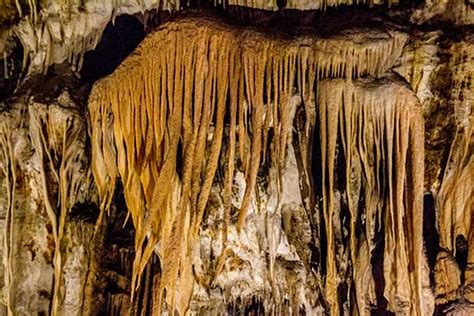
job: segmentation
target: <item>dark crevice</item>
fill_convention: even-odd
[[[183,179],[184,165],[184,160],[183,153],[184,149],[183,146],[181,138],[180,140],[179,138],[177,146],[176,159],[176,171],[179,178],[179,179]]]
[[[90,90],[89,85],[83,83],[73,71],[69,68],[67,64],[55,64],[50,67],[45,75],[38,74],[29,78],[20,85],[16,93],[18,95],[33,95],[35,103],[36,102],[47,104],[56,101],[63,92],[68,91],[71,98],[76,104],[85,104]]]
[[[322,161],[321,142],[319,129],[317,126],[313,132],[312,140],[313,142],[312,146],[311,165],[312,176],[314,185],[311,194],[314,194],[317,207],[316,211],[323,209],[322,204],[322,199],[324,186],[321,180],[323,172],[321,163]],[[320,264],[315,271],[320,271],[322,275],[326,275],[326,260],[327,246],[327,235],[326,228],[327,226],[324,220],[321,212],[320,220],[318,229],[320,234],[319,239],[321,248],[313,252],[312,262]],[[320,120],[316,117],[316,121]]]
[[[97,220],[99,213],[100,212],[98,207],[95,203],[88,201],[89,202],[79,203],[75,204],[71,209],[69,216],[71,220],[83,221],[89,223],[95,223]]]
[[[374,243],[375,245],[374,249],[371,254],[371,260],[373,279],[374,277],[376,300],[377,304],[376,306],[372,306],[371,315],[395,315],[395,314],[387,310],[388,301],[384,296],[385,281],[384,276],[384,270],[383,263],[384,259],[385,237],[385,229],[384,224],[377,221],[375,231]],[[385,215],[385,209],[380,217],[383,219]]]
[[[125,224],[125,220],[127,217],[128,209],[126,203],[123,191],[123,185],[121,181],[117,181],[116,187],[113,199],[111,208],[110,213],[107,217],[107,231],[105,241],[105,245],[116,244],[126,247],[133,246],[134,238],[134,228],[130,218]]]
[[[256,316],[265,315],[265,310],[263,302],[261,299],[253,295],[250,302],[244,302],[239,298],[232,304],[228,305],[227,310],[227,314],[234,316],[240,315],[251,316]]]
[[[430,269],[430,284],[434,286],[434,268],[436,261],[437,255],[440,250],[439,245],[439,236],[438,232],[436,228],[436,222],[437,218],[436,215],[435,202],[434,198],[430,192],[424,196],[423,227],[423,234],[427,258]]]
[[[461,284],[464,284],[465,276],[465,272],[467,265],[468,247],[468,243],[465,237],[461,235],[457,235],[459,236],[456,236],[456,254],[455,258],[457,263],[458,263],[461,273]]]
[[[4,48],[8,57],[5,59],[0,58],[0,102],[4,101],[14,94],[14,92],[18,85],[21,79],[22,74],[22,70],[23,48],[18,39],[19,38],[13,37],[7,44]]]
[[[84,57],[84,62],[80,73],[82,78],[85,82],[92,83],[99,79],[112,73],[120,64],[139,44],[144,38],[146,34],[143,25],[138,18],[130,15],[120,15],[114,21],[110,21],[107,25],[103,33],[102,37],[95,50],[87,52]]]
[[[114,196],[109,211],[105,216],[104,220],[106,229],[103,243],[102,256],[99,263],[101,268],[101,292],[105,298],[112,297],[116,295],[130,295],[130,282],[132,275],[132,265],[135,254],[134,249],[134,245],[135,231],[130,219],[124,224],[127,217],[128,209],[125,200],[123,190],[123,185],[119,180],[116,184]],[[101,308],[100,315],[113,315],[110,304],[105,304]]]
[[[384,19],[388,21],[393,21],[401,25],[408,24],[410,20],[410,16],[414,9],[424,2],[420,0],[412,1],[402,1],[397,5],[390,7],[387,5],[377,5],[372,7],[368,4],[330,6],[322,10],[305,10],[287,9],[287,0],[278,0],[277,3],[279,10],[275,11],[258,9],[241,6],[220,6],[211,8],[221,16],[225,16],[230,20],[243,25],[250,25],[267,26],[273,28],[286,29],[290,26],[294,26],[313,27],[331,32],[339,31],[343,29],[351,28],[360,26],[381,25],[380,20]]]

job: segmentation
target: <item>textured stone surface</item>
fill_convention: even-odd
[[[0,87],[0,98],[10,97],[0,105],[0,241],[2,301],[1,314],[20,315],[41,313],[63,315],[130,315],[130,310],[150,314],[156,305],[156,293],[163,270],[159,244],[145,268],[135,301],[131,303],[135,229],[131,220],[122,228],[128,209],[121,193],[127,183],[112,188],[111,207],[95,236],[94,229],[99,210],[97,193],[89,175],[90,141],[86,134],[89,127],[85,107],[89,88],[67,84],[78,81],[66,71],[51,71],[50,64],[61,63],[76,72],[80,69],[84,53],[96,46],[107,23],[120,14],[141,14],[152,9],[179,9],[173,2],[144,1],[27,2],[19,1],[22,18],[14,1],[0,3]],[[401,13],[408,21],[376,17],[369,27],[385,29],[387,25],[410,35],[393,68],[410,86],[423,109],[425,133],[424,192],[433,202],[432,216],[427,216],[427,203],[423,227],[433,225],[436,237],[425,241],[420,266],[421,315],[430,314],[434,310],[452,315],[470,315],[474,301],[473,140],[473,36],[470,27],[474,15],[472,1],[425,1]],[[256,188],[259,198],[251,201],[243,231],[238,233],[235,224],[246,186],[243,170],[235,172],[225,261],[219,260],[223,247],[224,205],[224,170],[217,170],[191,259],[194,286],[189,306],[192,312],[209,313],[288,313],[303,310],[308,314],[321,314],[328,310],[325,280],[326,267],[321,262],[328,236],[322,235],[328,224],[322,221],[322,197],[315,193],[321,174],[313,173],[313,182],[307,179],[308,160],[304,111],[293,113],[287,155],[283,169],[282,187],[278,188],[269,180],[277,171],[263,168],[258,174]],[[356,298],[362,311],[385,312],[389,308],[401,313],[409,308],[405,299],[390,300],[390,295],[384,292],[383,250],[385,232],[377,230],[372,245],[368,241],[359,243],[354,261],[348,246],[350,227],[345,208],[349,197],[341,187],[340,169],[336,169],[335,208],[340,220],[332,224],[335,241],[334,255],[341,312],[350,313]],[[63,125],[68,120],[74,121],[80,132],[73,137],[81,144],[76,151],[83,158],[70,157],[73,173],[63,176],[68,185],[73,178],[87,178],[67,200],[61,200],[61,187],[53,170],[60,170],[62,158]],[[42,160],[31,127],[31,116],[49,119],[50,128],[45,128],[46,144]],[[55,240],[51,216],[47,211],[45,193],[59,220],[61,213],[66,215],[59,249]],[[322,2],[287,1],[286,8],[319,9]],[[58,248],[61,252],[61,275],[59,288],[55,290],[55,257]],[[397,12],[397,4],[390,9],[383,6],[361,7],[356,12]],[[234,3],[276,11],[277,2]],[[12,92],[27,72],[33,78]],[[337,145],[338,164],[343,167],[343,149]],[[338,77],[344,71],[330,70],[323,76]],[[305,105],[314,109],[319,106],[313,96]],[[360,174],[362,166],[354,164],[353,174]],[[47,181],[46,190],[40,173],[43,167]],[[381,38],[373,32],[362,40]],[[351,184],[357,189],[362,185],[353,178]],[[365,203],[366,197],[357,196],[358,203]],[[353,284],[354,271],[369,271],[357,275]],[[25,71],[20,72],[23,51]],[[214,131],[211,127],[208,138],[212,140]],[[405,293],[407,287],[400,287],[399,293]],[[226,138],[229,132],[228,127],[223,131]]]
[[[29,315],[33,313],[42,313],[49,314],[51,310],[51,300],[54,295],[53,284],[53,269],[59,265],[54,262],[59,248],[64,255],[60,260],[63,273],[69,277],[60,280],[57,296],[59,309],[62,313],[70,315],[79,315],[85,306],[83,300],[90,300],[85,292],[91,286],[89,278],[94,276],[95,251],[92,242],[94,223],[82,223],[64,220],[69,217],[67,212],[75,205],[91,198],[94,193],[85,155],[85,139],[86,131],[83,117],[78,111],[77,105],[71,98],[68,91],[63,91],[48,102],[36,100],[40,94],[36,89],[37,96],[26,94],[4,106],[1,113],[2,147],[1,165],[3,171],[0,177],[2,196],[7,200],[2,200],[3,223],[5,227],[4,244],[3,250],[4,274],[4,301],[8,302],[12,313],[16,315]],[[43,142],[47,155],[39,149],[35,145]],[[72,138],[61,138],[72,133]],[[48,213],[48,208],[52,209],[53,213]],[[54,222],[50,216],[54,214]],[[64,155],[69,151],[69,157]]]

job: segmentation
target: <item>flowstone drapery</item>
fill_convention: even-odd
[[[388,79],[372,82],[362,79],[352,83],[334,80],[324,81],[319,84],[319,102],[321,137],[323,214],[325,219],[328,242],[328,270],[327,281],[336,280],[338,261],[331,249],[337,249],[336,243],[344,244],[344,239],[349,238],[350,260],[356,264],[353,268],[357,298],[362,311],[369,312],[363,308],[371,304],[375,296],[370,262],[376,233],[382,228],[384,232],[383,272],[385,281],[384,296],[388,301],[390,310],[404,314],[425,314],[421,300],[421,277],[423,242],[422,238],[423,154],[423,129],[419,123],[422,119],[421,108],[416,97],[404,84]],[[345,175],[336,175],[346,181],[341,186],[344,193],[335,194],[335,180],[336,149],[339,145],[338,151],[343,151]],[[348,224],[333,224],[334,218],[339,219],[344,208],[349,212]],[[335,293],[338,287],[335,281],[331,288]],[[344,225],[350,233],[344,238]],[[340,236],[341,240],[334,242]]]
[[[391,311],[424,315],[422,303],[422,263],[423,135],[421,108],[414,93],[393,74],[385,75],[400,54],[406,38],[404,34],[394,31],[354,30],[349,33],[323,38],[308,34],[297,38],[272,36],[251,30],[232,27],[217,21],[188,17],[165,24],[147,38],[139,48],[110,76],[95,85],[88,103],[92,128],[93,170],[100,196],[102,213],[108,210],[118,177],[123,182],[125,198],[136,232],[132,293],[140,287],[141,276],[154,251],[158,254],[162,271],[159,284],[153,290],[155,313],[163,309],[163,297],[167,309],[184,313],[189,307],[196,281],[193,260],[204,215],[218,170],[223,170],[224,179],[221,191],[224,209],[222,247],[216,258],[215,278],[226,263],[227,235],[232,225],[242,234],[248,224],[247,213],[259,199],[258,180],[264,173],[277,192],[281,192],[288,147],[292,140],[296,112],[302,113],[300,140],[302,185],[310,190],[303,203],[310,215],[312,235],[319,240],[317,262],[306,270],[319,282],[320,298],[328,311],[335,315],[341,310],[353,310],[366,315],[377,298],[372,272],[373,253],[375,246],[375,235],[383,231],[383,294]],[[235,220],[231,218],[231,203],[235,174],[244,173],[245,189]],[[284,305],[274,294],[273,305]],[[354,293],[357,298],[353,305],[347,305]],[[302,307],[290,301],[294,312]],[[276,208],[281,214],[281,206],[277,201]],[[346,79],[322,79],[340,76]]]
[[[333,314],[470,315],[474,313],[474,151],[472,129],[474,121],[474,2],[470,0],[189,0],[0,0],[0,263],[0,315],[158,315],[162,314],[235,315],[322,315]]]

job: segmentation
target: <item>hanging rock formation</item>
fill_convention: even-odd
[[[263,152],[270,152],[270,169],[276,173],[274,186],[278,189],[296,109],[291,97],[295,80],[303,99],[308,138],[312,138],[313,126],[319,129],[321,149],[321,170],[322,216],[315,213],[316,221],[324,224],[327,237],[326,275],[319,275],[324,280],[324,295],[334,315],[339,311],[337,278],[344,274],[350,289],[353,283],[350,271],[336,271],[336,235],[341,246],[351,254],[346,259],[356,263],[359,244],[367,243],[365,252],[372,252],[376,223],[385,230],[384,268],[386,283],[385,294],[391,310],[421,314],[422,194],[423,146],[422,128],[414,123],[421,119],[421,111],[416,98],[410,90],[394,81],[386,83],[339,81],[318,82],[317,78],[329,76],[358,77],[363,74],[379,75],[388,69],[400,54],[406,36],[395,32],[353,31],[351,35],[322,39],[310,36],[284,41],[253,32],[247,32],[206,20],[188,18],[166,24],[146,40],[131,57],[122,64],[113,75],[97,84],[91,94],[90,107],[92,126],[93,168],[104,212],[109,205],[118,175],[123,180],[126,199],[136,231],[133,290],[155,249],[160,257],[162,276],[156,295],[159,311],[164,289],[167,294],[167,303],[182,314],[188,309],[194,281],[191,256],[217,169],[227,169],[223,204],[228,206],[235,171],[243,171],[246,186],[236,225],[237,233],[245,229],[246,216],[253,197]],[[350,243],[346,245],[341,231],[335,231],[333,221],[341,221],[333,195],[338,133],[344,134],[341,140],[346,163],[345,206],[350,212]],[[360,240],[355,231],[359,216],[367,218],[367,231]],[[318,91],[317,117],[309,105],[315,94],[315,85]],[[230,117],[228,139],[223,138],[225,115]],[[358,260],[366,273],[370,269],[369,256]],[[369,159],[367,150],[372,147],[384,149],[376,156]],[[359,211],[360,190],[364,192],[367,205]],[[361,174],[364,169],[363,188],[359,177],[356,184],[349,182]],[[225,253],[216,253],[221,260],[225,260]],[[357,175],[352,174],[356,165],[360,168]],[[270,129],[274,136],[269,143],[268,136]],[[399,227],[408,227],[406,236]],[[183,160],[183,166],[176,166],[179,159]],[[219,166],[219,156],[226,163]],[[241,166],[236,166],[235,159],[240,160]],[[209,151],[205,153],[206,139]],[[228,229],[228,217],[224,225]]]
[[[175,1],[7,1],[0,2],[0,102],[0,198],[2,315],[80,315],[249,314],[367,315],[392,312],[398,315],[468,314],[474,310],[474,256],[473,185],[474,173],[472,121],[474,53],[471,15],[474,5],[469,1],[268,1],[179,2]],[[116,28],[121,41],[127,41],[126,29],[119,28],[135,18],[149,34],[112,74],[95,82],[113,64],[86,52],[97,48],[108,53],[109,29]],[[173,13],[191,7],[216,8],[213,15],[202,11]],[[136,14],[129,19],[114,25],[115,18],[123,14]],[[103,65],[95,76],[90,65]]]

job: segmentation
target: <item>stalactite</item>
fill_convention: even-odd
[[[362,180],[366,194],[363,207],[365,232],[358,236],[352,230],[349,244],[354,270],[354,279],[373,282],[368,272],[375,231],[375,221],[384,226],[385,236],[384,262],[385,296],[389,303],[389,310],[399,313],[421,314],[421,287],[422,225],[423,161],[423,141],[422,128],[419,123],[422,118],[421,109],[415,96],[407,87],[392,79],[383,79],[372,82],[366,79],[352,82],[340,80],[323,80],[318,86],[318,102],[320,121],[320,135],[322,162],[323,213],[328,238],[327,255],[326,296],[333,309],[338,310],[337,291],[339,280],[336,262],[335,243],[333,230],[336,200],[339,195],[335,194],[334,181],[335,168],[334,164],[336,144],[340,141],[346,149],[344,153],[346,164],[345,177],[347,181],[345,191],[346,199],[349,203],[350,223],[351,231],[361,214],[355,213],[355,207],[351,206],[352,180],[359,175],[353,173],[354,164],[358,159],[362,167]],[[356,283],[356,291],[360,314],[366,314],[369,310],[361,310],[368,307],[375,295],[366,289],[373,289],[373,283],[369,283],[368,288]]]
[[[316,10],[325,9],[328,7],[336,7],[342,5],[349,5],[364,4],[375,5],[382,4],[386,3],[390,5],[399,3],[399,0],[386,0],[388,1],[380,0],[315,0],[288,0],[286,4],[285,8],[289,9],[306,10]],[[218,0],[218,3],[222,3],[226,5],[231,5],[248,7],[261,9],[268,10],[279,10],[278,2],[274,0]]]
[[[95,85],[89,101],[89,109],[92,128],[93,170],[101,200],[102,213],[108,209],[118,176],[123,180],[125,197],[136,232],[135,247],[136,254],[132,280],[132,294],[140,284],[140,277],[154,250],[159,254],[162,267],[162,273],[154,310],[161,310],[164,292],[166,305],[182,314],[187,310],[193,287],[191,256],[220,159],[227,161],[225,197],[227,213],[229,206],[229,192],[236,167],[245,173],[246,187],[236,226],[239,231],[246,225],[246,213],[255,198],[256,181],[264,151],[272,151],[271,167],[280,170],[283,164],[296,110],[300,102],[292,98],[295,81],[299,81],[304,100],[314,99],[314,86],[316,75],[353,77],[367,74],[379,76],[389,69],[401,52],[406,36],[397,32],[378,32],[360,33],[355,29],[351,34],[321,39],[313,35],[292,39],[275,38],[252,30],[233,28],[217,21],[190,17],[163,25],[139,47],[134,54],[119,67],[115,73]],[[327,110],[332,124],[327,131],[330,152],[334,150],[339,104],[336,100],[322,109]],[[394,193],[399,203],[403,191],[399,183],[405,169],[401,169],[395,182]],[[396,129],[403,137],[402,151],[408,146],[408,126],[402,126]],[[224,124],[229,111],[230,138],[224,137]],[[275,133],[269,148],[265,142],[270,127]],[[308,119],[315,118],[314,111],[305,103]],[[334,154],[329,152],[326,160],[333,170]],[[324,199],[332,204],[331,183]],[[407,112],[391,103],[391,107],[408,117]],[[328,294],[333,289],[331,276],[328,280]],[[308,133],[315,122],[306,123]],[[222,150],[222,142],[228,144],[226,152]],[[332,211],[332,207],[326,207],[327,217]],[[182,156],[182,164],[177,164],[177,158]],[[334,276],[334,269],[330,269],[328,274]],[[241,164],[234,165],[236,157]],[[225,217],[228,226],[229,215]]]
[[[11,27],[12,34],[20,40],[24,53],[23,69],[27,75],[46,74],[50,65],[66,62],[76,71],[80,71],[86,52],[96,47],[108,22],[121,14],[134,14],[156,9],[174,11],[180,9],[180,2],[176,0],[135,1],[131,4],[121,1],[110,0],[104,1],[89,0],[81,2],[69,0],[58,3],[51,1],[28,0],[20,3],[17,0],[18,14],[22,19]],[[0,1],[0,27],[4,19],[8,21],[13,20],[16,16],[13,9],[14,5],[13,0],[7,0],[5,4]]]
[[[398,314],[431,314],[433,291],[441,314],[466,309],[474,302],[474,248],[472,98],[472,37],[469,21],[474,18],[472,1],[449,0],[411,1],[383,0],[215,0],[216,14],[247,24],[262,25],[266,32],[199,19],[180,20],[189,12],[168,15],[161,10],[208,6],[209,1],[129,0],[0,0],[0,65],[5,80],[0,80],[0,131],[0,199],[3,257],[1,309],[10,316],[18,313],[43,314],[69,314],[70,296],[90,314],[102,297],[92,285],[97,281],[109,293],[107,309],[118,315],[130,309],[132,314],[224,312],[233,313],[259,312],[254,306],[272,314],[377,314],[392,311]],[[90,127],[94,157],[94,172],[101,199],[99,224],[95,237],[106,237],[105,242],[78,238],[68,231],[67,217],[79,225],[94,218],[95,204],[88,211],[76,204],[69,216],[78,175],[88,169],[72,171],[67,165],[77,159],[70,139],[80,136],[68,128],[68,121],[54,120],[55,110],[26,100],[30,96],[47,101],[52,96],[36,89],[50,83],[51,74],[64,71],[51,64],[62,63],[76,71],[82,67],[84,52],[95,48],[106,25],[123,13],[140,22],[161,23],[164,16],[168,21],[111,76],[96,85],[90,103],[91,124],[83,124],[79,129]],[[104,270],[122,268],[126,277],[87,267],[84,287],[70,261],[109,243],[107,212],[110,205],[125,208],[119,193],[124,186],[129,220],[135,227],[115,240],[119,247],[130,247],[129,238],[136,238],[129,258],[116,253],[117,262],[105,260]],[[423,122],[416,100],[397,78],[384,78],[390,70],[401,73],[411,85],[423,107],[426,125],[425,219],[421,225],[421,138]],[[397,58],[407,37],[390,28],[410,32],[409,46],[403,48],[403,58]],[[421,250],[421,226],[425,230],[425,256]],[[295,24],[306,26],[288,32],[283,28]],[[52,81],[54,93],[64,88]],[[70,241],[80,241],[79,249],[70,246]],[[366,25],[364,29],[347,28],[351,25]],[[161,268],[150,263],[157,256]],[[288,203],[288,195],[295,195],[295,202]],[[304,12],[300,10],[329,10],[325,12]],[[23,71],[18,67],[24,53]],[[18,126],[10,114],[22,121]],[[114,211],[110,219],[117,225]],[[274,13],[251,8],[280,11]]]

